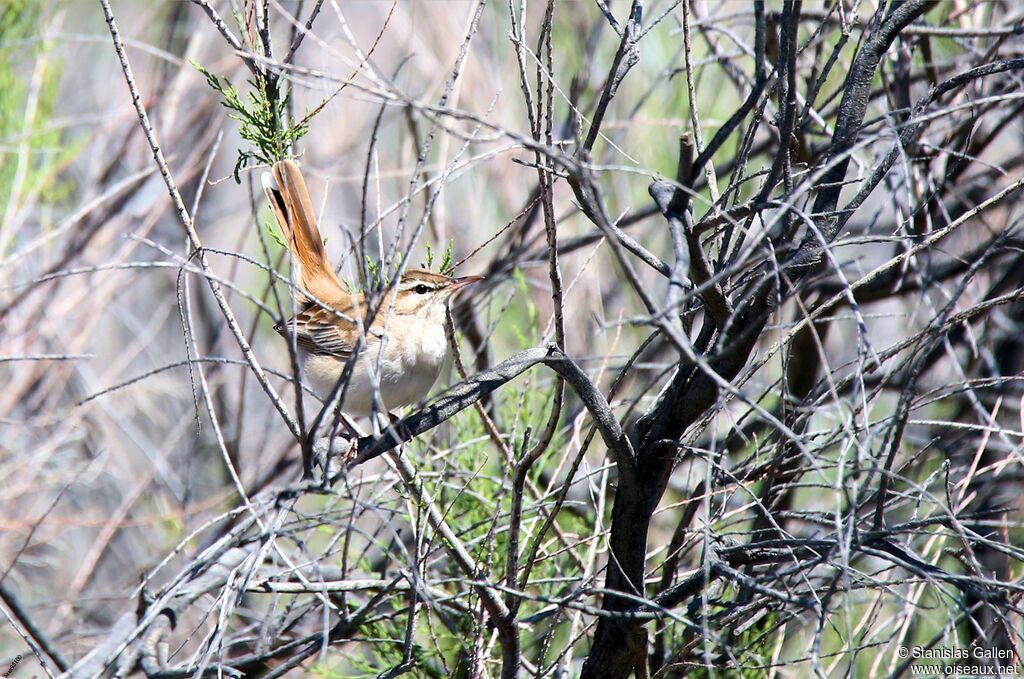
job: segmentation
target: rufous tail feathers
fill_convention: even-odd
[[[291,160],[284,160],[273,164],[273,183],[266,173],[263,177],[263,184],[266,195],[299,271],[299,279],[302,289],[321,301],[335,300],[344,294],[344,290],[335,274],[325,248],[307,187],[297,163]]]

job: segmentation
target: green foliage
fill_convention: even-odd
[[[452,269],[453,259],[452,255],[454,244],[454,240],[450,239],[443,254],[439,265],[437,271],[447,276]],[[430,242],[427,242],[425,247],[426,251],[426,258],[422,268],[432,270],[436,253]]]
[[[718,654],[728,653],[734,657],[738,669],[723,670],[718,668],[710,671],[707,667],[697,665],[697,654],[689,659],[695,664],[687,667],[686,676],[702,679],[716,677],[742,679],[756,679],[765,676],[765,668],[771,666],[775,649],[785,635],[785,627],[780,621],[780,616],[776,611],[766,608],[764,614],[738,630],[732,628],[728,621],[726,608],[709,604],[707,611],[711,616],[707,623],[714,633],[711,637],[728,643],[728,649],[720,648],[716,642],[701,643],[694,649],[696,653],[710,652],[712,657]],[[692,641],[693,630],[683,630],[675,628],[672,636],[677,637],[668,646],[673,647]],[[738,589],[730,585],[730,595],[735,595]]]
[[[435,270],[434,263],[437,258],[437,252],[429,241],[425,245],[426,255],[422,268],[436,271],[445,275],[450,275],[453,265],[453,255],[454,241],[450,239]],[[393,277],[393,273],[386,270],[382,263],[365,256],[365,269],[367,276],[367,288],[371,290],[381,290],[389,284]],[[349,292],[363,292],[362,287],[358,282],[343,280],[342,283]],[[399,253],[392,270],[397,271],[402,261],[402,257]]]
[[[390,282],[390,278],[383,269],[381,263],[375,261],[366,256],[366,264],[368,275],[368,282],[370,289],[380,289],[384,287]]]
[[[288,245],[285,240],[283,234],[281,233],[279,225],[269,220],[264,223],[264,229],[274,242],[283,248],[287,249]]]
[[[30,0],[10,0],[0,4],[0,145],[6,148],[0,154],[0,205],[8,206],[13,199],[16,204],[27,197],[38,197],[53,203],[65,196],[67,187],[57,181],[57,172],[82,149],[82,143],[68,143],[57,128],[49,126],[57,101],[60,68],[50,53],[51,44],[39,39],[39,27],[44,20],[39,4]]]
[[[521,269],[517,267],[512,271],[512,277],[515,283],[518,294],[523,298],[523,304],[513,308],[525,310],[526,319],[516,319],[516,323],[511,324],[512,330],[515,334],[517,340],[522,346],[534,345],[538,336],[537,324],[538,312],[529,295],[529,285]],[[521,328],[528,328],[532,333],[532,337],[527,335]]]
[[[377,291],[382,290],[389,284],[400,267],[403,260],[402,255],[399,253],[394,264],[390,269],[385,268],[383,264],[367,256],[365,258],[365,269],[367,276],[367,289]],[[444,267],[451,268],[451,250],[453,244],[449,244],[441,263],[441,267],[437,270],[442,273],[446,271]],[[342,283],[349,292],[364,292],[363,287],[356,281],[343,280]],[[431,246],[427,244],[428,262],[432,261]],[[425,264],[423,268],[430,268],[429,264]]]
[[[386,270],[382,263],[374,260],[368,256],[365,257],[365,269],[367,276],[367,288],[371,290],[381,290],[389,284],[393,277],[393,272],[397,271],[403,260],[402,255],[399,253],[391,270]],[[454,241],[450,239],[436,269],[434,269],[434,264],[437,257],[437,252],[431,243],[427,242],[425,247],[426,253],[422,268],[436,271],[449,276],[453,267],[453,253]],[[351,292],[361,292],[361,286],[357,283],[352,281],[342,281],[346,288]]]
[[[367,256],[365,258],[365,269],[367,276],[367,288],[370,290],[380,290],[387,286],[391,279],[380,263]],[[353,293],[366,292],[358,281],[342,280],[342,284],[348,292]]]
[[[230,111],[228,117],[240,123],[240,136],[252,146],[247,150],[240,149],[234,170],[235,181],[240,183],[239,173],[252,162],[267,165],[289,157],[294,144],[308,133],[310,120],[319,108],[287,126],[288,108],[292,90],[279,79],[271,79],[259,74],[247,81],[250,86],[244,97],[228,78],[220,78],[195,61],[190,59],[191,64],[205,77],[209,86],[222,96],[222,105]]]
[[[364,646],[365,654],[356,654],[346,655],[346,666],[343,674],[320,666],[314,669],[314,675],[331,679],[370,679],[402,663],[405,632],[405,623],[401,606],[396,606],[394,611],[396,615],[376,620],[363,626],[360,635],[366,642]],[[439,662],[440,658],[432,643],[422,644],[414,641],[411,651],[412,661],[416,669],[412,676],[436,679],[443,679],[448,676],[442,669]]]

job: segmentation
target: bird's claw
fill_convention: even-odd
[[[322,482],[326,483],[334,474],[344,470],[351,461],[355,459],[358,449],[358,440],[344,436],[337,436],[318,440],[313,449],[313,466],[320,469]]]

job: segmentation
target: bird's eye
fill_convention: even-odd
[[[424,284],[419,284],[413,288],[413,291],[418,294],[426,294],[430,292],[430,287]]]

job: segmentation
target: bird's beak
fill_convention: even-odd
[[[465,288],[477,282],[484,280],[484,276],[475,275],[453,279],[450,284],[449,290],[453,295]]]

